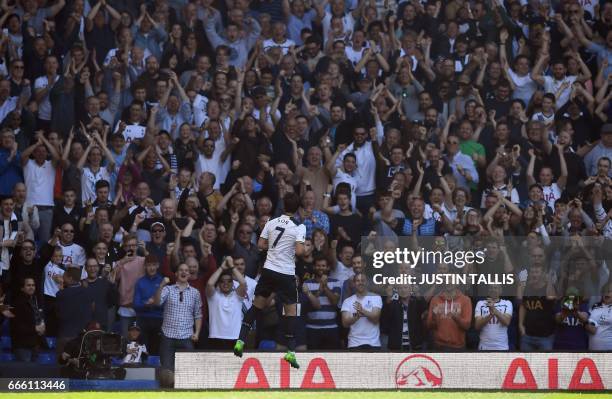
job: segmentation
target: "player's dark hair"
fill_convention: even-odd
[[[300,200],[297,194],[293,193],[288,193],[283,197],[283,201],[285,212],[290,213],[296,213],[298,210],[300,202]]]
[[[65,274],[71,279],[73,283],[78,283],[81,279],[81,270],[78,268],[72,267],[70,267],[66,269]]]

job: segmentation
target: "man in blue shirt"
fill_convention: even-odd
[[[0,195],[5,195],[10,196],[14,187],[17,183],[23,182],[23,177],[21,165],[21,156],[17,149],[17,145],[14,133],[9,129],[3,129],[0,133]]]
[[[163,277],[158,273],[159,265],[158,258],[154,255],[148,255],[145,259],[145,276],[141,277],[136,283],[134,294],[134,306],[137,316],[137,322],[141,330],[143,343],[148,349],[150,354],[157,355],[159,351],[160,333],[163,319],[161,306],[154,305],[154,297],[162,281]]]
[[[436,235],[436,231],[438,230],[438,225],[435,219],[433,218],[428,219],[424,218],[425,204],[423,198],[414,198],[410,207],[411,218],[405,218],[402,230],[402,235],[408,236],[413,234],[413,226],[417,226],[416,234],[420,236],[431,236]]]

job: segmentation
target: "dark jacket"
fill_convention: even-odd
[[[399,298],[393,300],[389,303],[385,300],[383,306],[381,316],[381,330],[389,335],[388,348],[392,350],[398,350],[402,349],[403,313],[403,306]],[[422,298],[414,297],[410,297],[408,308],[408,321],[410,344],[411,350],[421,349],[424,341],[424,325],[421,315],[428,310],[425,302]]]
[[[42,338],[35,330],[36,321],[37,317],[42,317],[42,304],[39,304],[35,295],[30,297],[21,291],[14,299],[12,313],[16,316],[10,320],[10,333],[13,348],[25,348],[30,349],[42,346]]]
[[[88,282],[87,288],[89,291],[95,304],[95,308],[93,314],[93,319],[101,324],[102,329],[107,329],[108,311],[109,308],[118,304],[119,293],[116,285],[110,282],[105,278],[100,277],[93,282]]]
[[[58,321],[59,325],[58,332],[58,338],[67,338],[76,337],[85,329],[87,325],[93,318],[94,302],[91,290],[78,284],[63,289],[58,292],[56,298],[56,307],[58,311]]]
[[[31,264],[25,264],[21,254],[21,245],[15,247],[14,249],[9,271],[9,286],[10,294],[9,298],[15,297],[19,295],[23,280],[27,277],[33,278],[35,282],[37,300],[41,303],[43,299],[44,269],[51,258],[55,248],[46,242],[42,248],[39,257],[35,258]]]

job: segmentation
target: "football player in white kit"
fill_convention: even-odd
[[[306,231],[306,227],[295,220],[293,216],[298,210],[300,200],[296,193],[288,193],[283,197],[284,214],[267,222],[258,240],[258,246],[261,251],[268,251],[262,273],[255,289],[255,296],[252,306],[244,316],[239,337],[234,347],[234,353],[238,358],[242,356],[247,336],[252,327],[253,323],[264,308],[271,294],[276,293],[277,298],[282,302],[284,309],[284,315],[283,319],[288,350],[283,359],[295,368],[299,368],[294,351],[296,344],[295,333],[297,318],[297,305],[299,297],[295,272],[295,257],[303,254]]]

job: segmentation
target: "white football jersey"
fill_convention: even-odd
[[[268,250],[264,268],[280,273],[295,276],[295,243],[305,243],[306,228],[304,224],[300,224],[288,215],[283,215],[277,218],[269,220],[266,224],[260,236],[268,241]]]

